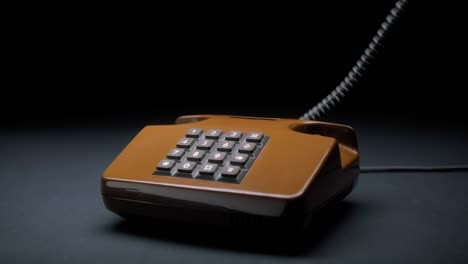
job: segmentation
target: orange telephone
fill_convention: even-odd
[[[306,120],[208,115],[179,116],[175,125],[146,126],[121,152],[102,175],[102,196],[108,209],[125,217],[143,216],[216,225],[230,225],[242,223],[292,227],[305,226],[319,209],[348,195],[356,184],[359,172],[359,157],[356,136],[352,128],[341,125]]]

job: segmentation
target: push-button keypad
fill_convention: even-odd
[[[206,130],[199,128],[190,128],[168,153],[166,157],[158,163],[153,175],[192,178],[198,179],[239,183],[260,154],[267,142],[269,137],[260,132],[256,131],[252,132],[248,131],[234,130],[224,131],[215,128]]]

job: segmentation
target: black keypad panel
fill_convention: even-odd
[[[269,137],[258,131],[248,131],[234,130],[224,131],[214,128],[205,131],[199,128],[190,128],[173,147],[168,152],[166,157],[159,161],[153,174],[157,176],[165,176],[180,177],[236,183],[240,183],[242,179],[260,154],[267,142]]]

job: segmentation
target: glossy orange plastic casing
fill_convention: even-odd
[[[289,213],[296,218],[305,217],[333,200],[344,198],[356,184],[359,171],[359,157],[356,136],[352,128],[346,126],[322,122],[291,119],[282,119],[230,116],[204,115],[180,116],[174,125],[147,125],[122,151],[102,174],[102,194],[107,208],[116,213],[124,216],[139,215],[186,221],[186,212],[198,212],[202,214],[213,212],[235,213],[261,216],[271,218],[284,218]],[[166,157],[167,153],[185,133],[189,128],[220,129],[226,132],[232,130],[240,130],[246,133],[254,131],[263,133],[270,138],[267,143],[240,183],[234,183],[168,176],[153,175],[158,162]]]

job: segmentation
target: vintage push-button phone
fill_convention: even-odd
[[[354,131],[347,126],[311,121],[288,119],[270,119],[232,116],[198,115],[178,117],[175,125],[147,126],[135,137],[110,165],[102,176],[102,194],[107,208],[116,213],[127,217],[136,216],[145,216],[182,221],[208,223],[219,225],[232,224],[239,222],[255,222],[296,226],[305,224],[317,210],[346,196],[356,184],[359,172],[359,155]]]

